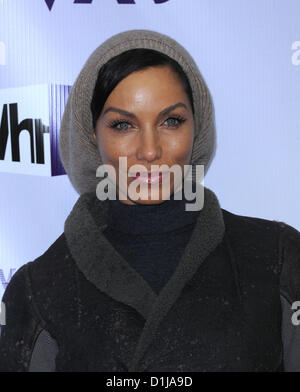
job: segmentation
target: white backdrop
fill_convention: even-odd
[[[96,47],[113,34],[130,29],[151,29],[167,34],[181,43],[195,59],[211,91],[215,106],[217,133],[217,151],[204,183],[216,193],[223,208],[237,214],[281,220],[300,230],[300,214],[299,210],[300,190],[299,178],[300,158],[300,6],[299,0],[253,0],[249,1],[231,0],[169,0],[159,4],[152,0],[135,0],[135,4],[121,4],[116,0],[103,0],[85,1],[86,4],[73,4],[73,0],[55,0],[50,12],[45,0],[0,0],[0,90],[5,89],[47,83],[54,83],[71,86],[89,55]],[[41,255],[62,232],[64,222],[78,196],[65,175],[53,177],[5,173],[0,160],[0,299],[12,273],[23,264]],[[0,122],[2,113],[3,101],[0,107]]]

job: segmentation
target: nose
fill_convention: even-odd
[[[162,152],[159,135],[158,134],[156,130],[150,129],[145,129],[140,133],[139,137],[139,143],[137,151],[137,159],[142,160],[149,162],[155,161],[156,159],[160,159]]]

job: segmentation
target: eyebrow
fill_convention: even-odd
[[[110,111],[116,112],[129,117],[132,118],[136,118],[136,116],[135,114],[122,109],[116,107],[110,106],[104,111],[103,115]],[[183,107],[187,109],[187,105],[181,102],[179,102],[166,108],[162,110],[159,114],[159,116],[165,115],[166,114],[178,107]]]

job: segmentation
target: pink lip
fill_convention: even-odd
[[[161,182],[162,176],[162,174],[158,172],[154,173],[149,173],[137,173],[137,176],[134,178],[137,179],[143,183],[154,184],[160,182]]]
[[[156,177],[162,174],[160,173],[162,172],[155,171],[157,172],[137,172],[137,178],[138,176],[141,177]]]
[[[154,184],[159,182],[160,184],[162,181],[162,177],[164,173],[156,171],[157,172],[137,172],[137,174],[134,178],[143,183]]]

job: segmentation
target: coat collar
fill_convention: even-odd
[[[135,367],[153,338],[160,322],[178,298],[183,288],[192,277],[205,259],[222,241],[225,229],[222,211],[216,196],[210,189],[204,187],[204,205],[198,216],[192,235],[174,272],[164,288],[157,295],[139,273],[134,270],[114,248],[103,233],[107,226],[108,200],[101,201],[96,196],[94,192],[81,195],[75,204],[64,225],[64,231],[70,252],[78,267],[88,280],[100,290],[116,300],[132,307],[143,316],[146,322],[130,367],[128,371],[134,371]]]

